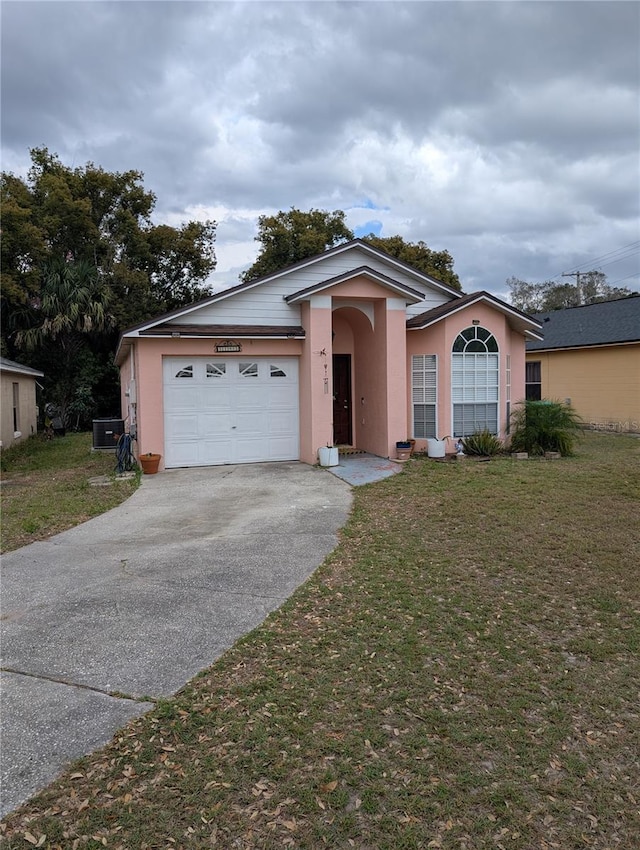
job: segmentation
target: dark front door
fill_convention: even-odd
[[[352,439],[351,360],[351,355],[333,354],[333,402],[334,444],[339,445],[352,445]]]

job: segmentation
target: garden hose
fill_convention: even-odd
[[[137,466],[133,452],[133,439],[130,434],[124,433],[119,438],[116,447],[116,454],[117,464],[116,469],[117,473],[121,473],[131,471],[137,468]]]

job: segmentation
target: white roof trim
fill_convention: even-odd
[[[412,303],[423,301],[425,297],[424,293],[417,291],[406,285],[392,280],[382,273],[365,266],[361,266],[305,288],[288,296],[283,296],[285,301],[290,304],[297,303],[323,291],[361,276],[366,277],[386,288],[403,296]]]
[[[511,309],[496,299],[495,300],[486,294],[480,293],[477,297],[460,305],[454,307],[443,315],[437,316],[418,326],[409,327],[408,330],[421,330],[434,324],[456,313],[461,310],[466,309],[480,302],[487,303],[504,314],[512,317],[522,323],[531,327],[526,332],[526,334],[538,339],[543,339],[545,334],[538,334],[536,328],[542,329],[542,324],[536,320],[527,318],[517,310]]]

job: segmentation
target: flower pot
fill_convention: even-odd
[[[159,465],[161,458],[161,454],[148,453],[139,456],[139,461],[144,474],[157,474]]]
[[[396,451],[397,455],[397,461],[406,461],[410,459],[411,453],[411,449],[409,448],[403,449],[399,447]]]
[[[339,456],[338,447],[323,446],[318,449],[318,456],[320,465],[324,467],[330,467],[339,465]]]
[[[427,438],[427,453],[429,458],[440,458],[445,457],[446,451],[446,439],[440,440],[433,438]]]

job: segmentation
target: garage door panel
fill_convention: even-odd
[[[291,443],[291,436],[284,436],[280,438],[271,437],[268,442],[269,444],[269,460],[287,460],[291,458],[289,456]]]
[[[176,466],[194,466],[201,465],[198,442],[193,440],[185,440],[167,443],[165,462],[165,466],[169,467]]]
[[[263,436],[253,438],[240,438],[236,440],[235,445],[236,457],[234,462],[241,463],[258,462],[272,459],[267,457],[268,451],[268,443]]]
[[[165,422],[165,466],[170,467],[299,459],[299,445],[298,358],[238,358],[168,357],[163,362]]]
[[[173,410],[178,410],[186,408],[197,410],[200,405],[200,394],[197,387],[193,385],[186,386],[182,385],[171,385],[165,388],[165,405]]]
[[[208,384],[201,388],[199,395],[199,406],[204,408],[225,409],[230,409],[232,398],[232,387],[223,385],[212,386]]]
[[[233,427],[233,418],[229,411],[224,412],[204,412],[199,415],[199,435],[204,438],[209,438],[214,435],[218,435],[230,440]]]
[[[253,435],[263,439],[267,436],[265,432],[265,416],[263,411],[238,411],[235,417],[235,428],[237,438],[242,438],[246,436]]]
[[[257,384],[250,386],[243,384],[238,386],[234,394],[234,405],[236,410],[249,410],[264,409],[269,400],[268,388],[263,385]]]
[[[297,398],[297,387],[277,385],[275,386],[269,386],[267,398],[268,407],[272,409],[277,408],[285,408],[289,409],[293,406],[296,406]]]
[[[185,439],[196,439],[199,435],[199,418],[197,414],[172,414],[167,420],[165,428],[167,437],[178,440]]]
[[[200,465],[216,465],[228,463],[228,458],[232,452],[232,440],[230,439],[212,441],[205,439],[200,442]]]
[[[271,435],[275,434],[280,436],[287,435],[293,438],[297,433],[298,423],[297,416],[288,411],[270,411],[268,415],[268,430]]]

